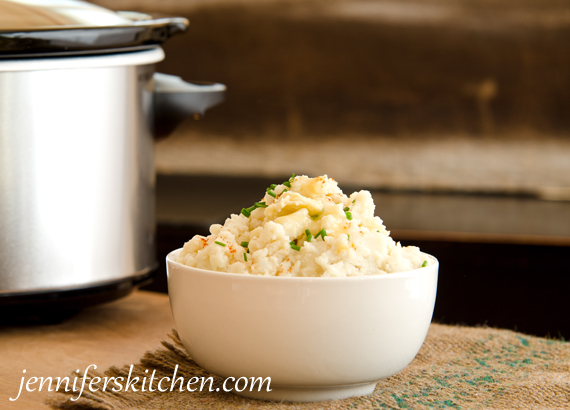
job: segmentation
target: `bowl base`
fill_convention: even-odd
[[[377,382],[339,386],[316,386],[312,387],[282,386],[271,386],[271,391],[245,391],[239,392],[232,388],[232,393],[239,396],[256,399],[263,400],[285,402],[310,402],[342,399],[350,397],[364,396],[371,394],[374,390]]]

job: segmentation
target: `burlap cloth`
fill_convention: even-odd
[[[525,335],[507,330],[451,326],[432,324],[423,347],[410,365],[395,376],[380,381],[372,395],[335,401],[311,403],[274,403],[242,398],[226,392],[152,392],[84,393],[78,401],[72,402],[69,395],[57,393],[47,402],[54,409],[82,410],[87,409],[107,410],[116,409],[165,410],[196,409],[347,409],[570,409],[570,343]],[[185,378],[211,376],[194,363],[181,344],[175,332],[169,335],[170,341],[162,342],[163,348],[145,354],[134,368],[132,376],[147,377],[146,369],[157,369],[157,377],[172,377],[174,367],[179,364],[179,375]],[[129,365],[122,368],[112,367],[104,371],[107,376],[128,376]],[[221,387],[223,379],[215,376],[215,387]]]

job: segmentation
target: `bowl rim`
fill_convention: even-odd
[[[173,257],[179,254],[183,248],[178,248],[168,253],[166,258],[167,266],[171,264],[183,269],[194,270],[202,274],[210,275],[229,278],[239,278],[242,280],[262,280],[315,281],[339,281],[346,280],[350,281],[371,280],[391,280],[421,275],[434,269],[438,273],[439,261],[432,255],[422,252],[422,254],[427,256],[433,263],[427,266],[411,270],[386,274],[377,274],[357,276],[341,277],[318,277],[286,276],[256,275],[245,273],[246,274],[207,270],[188,266],[175,261]],[[170,276],[170,272],[166,273]]]

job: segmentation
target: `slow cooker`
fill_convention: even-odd
[[[177,77],[154,72],[154,65],[165,57],[160,45],[174,35],[186,31],[189,23],[185,18],[159,17],[133,12],[115,12],[77,0],[0,0],[0,320],[15,316],[59,317],[83,307],[124,296],[147,279],[156,267],[153,146],[155,137],[165,137],[185,116],[202,113],[223,100],[225,86],[213,83],[188,83]]]

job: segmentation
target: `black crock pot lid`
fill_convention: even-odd
[[[145,49],[164,42],[177,33],[185,32],[189,25],[188,19],[180,17],[158,17],[136,12],[115,12],[92,4],[77,0],[0,0],[0,58],[11,58],[97,54]]]

